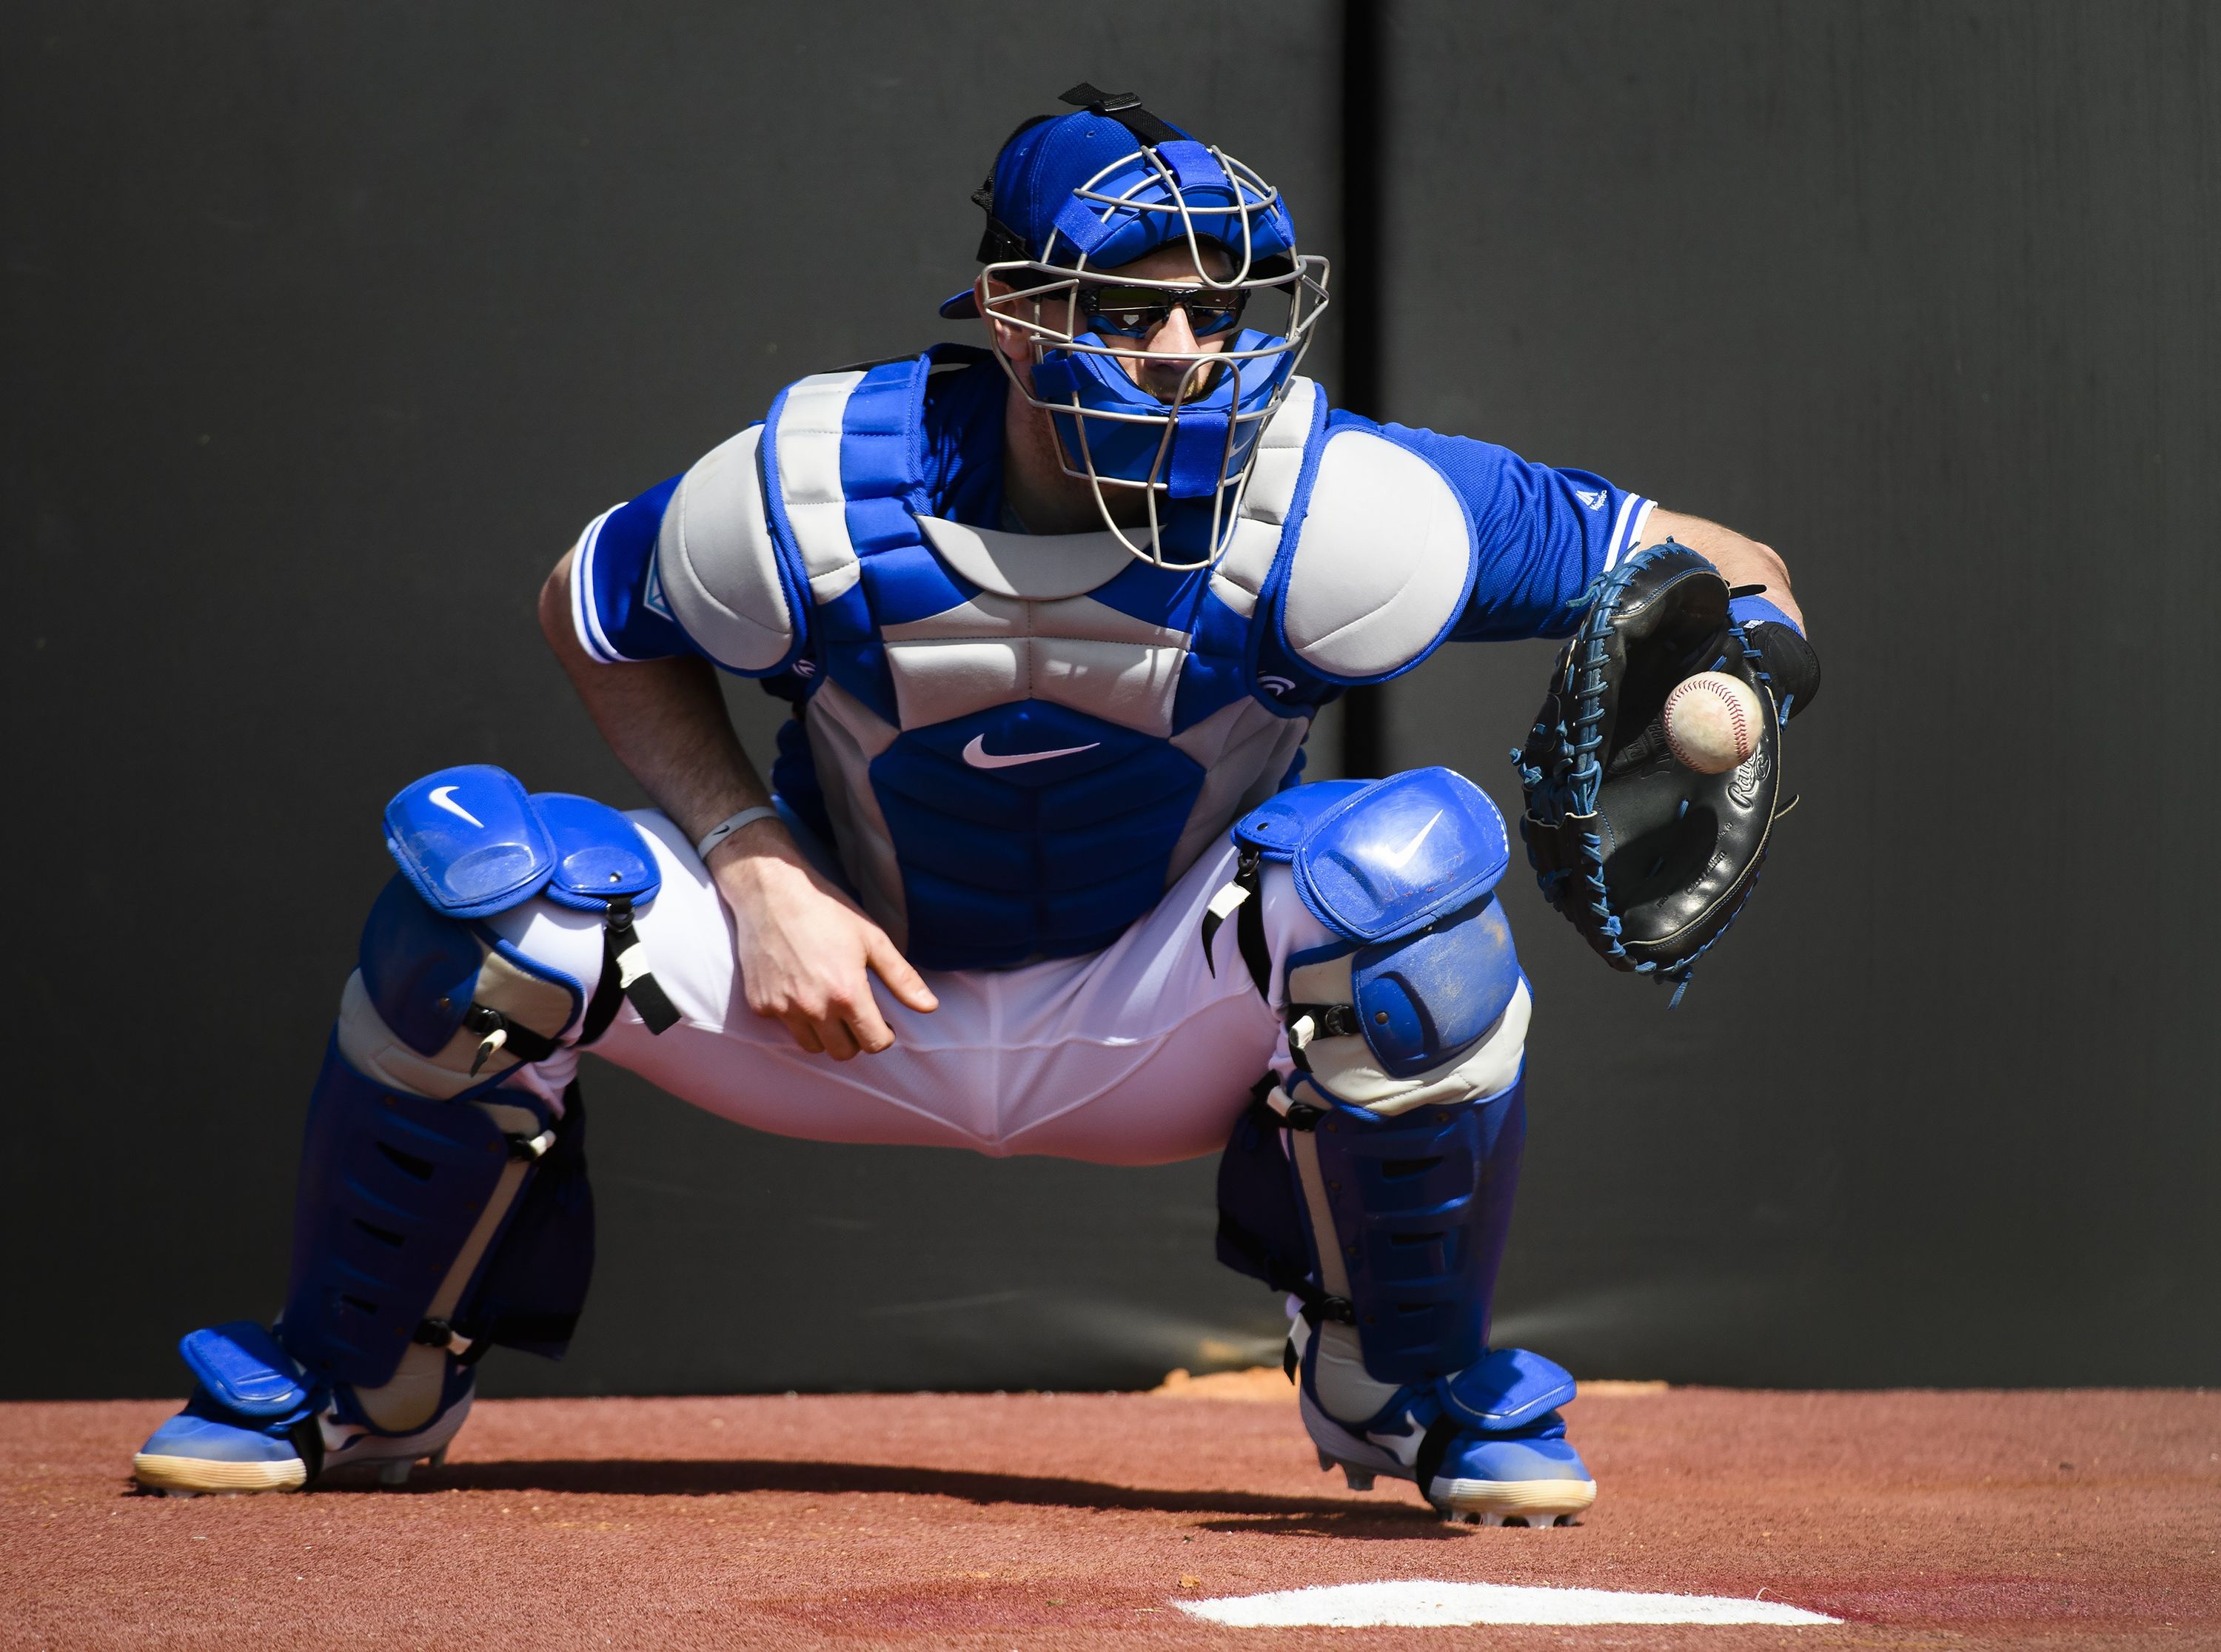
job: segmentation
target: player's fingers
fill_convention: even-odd
[[[879,1053],[891,1047],[895,1042],[893,1032],[881,1015],[867,988],[861,1001],[847,1015],[847,1026],[860,1050],[864,1053]]]
[[[857,1045],[846,1024],[838,1019],[829,1019],[818,1025],[816,1031],[826,1054],[835,1061],[846,1061],[854,1057],[858,1052]]]
[[[901,1003],[914,1010],[927,1013],[937,1008],[938,999],[922,976],[882,932],[874,928],[867,942],[867,961]]]
[[[814,1024],[801,1015],[791,1013],[780,1018],[800,1048],[807,1053],[825,1053],[825,1047]]]

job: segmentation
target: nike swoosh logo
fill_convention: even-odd
[[[459,789],[452,784],[434,789],[429,795],[429,800],[435,806],[459,817],[476,827],[484,829],[484,823],[452,799],[452,794]]]
[[[1398,851],[1392,853],[1384,853],[1382,857],[1388,868],[1399,870],[1407,864],[1442,817],[1442,811],[1437,810],[1415,836]]]
[[[1004,755],[992,754],[985,751],[984,735],[977,735],[963,748],[962,757],[967,765],[984,770],[992,770],[1033,763],[1097,749],[1100,742],[1060,749]]]

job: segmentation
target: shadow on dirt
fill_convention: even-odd
[[[1381,1534],[1408,1537],[1429,1528],[1449,1532],[1422,1506],[1248,1493],[1235,1491],[1141,1488],[1076,1479],[835,1462],[754,1460],[648,1460],[603,1459],[450,1463],[436,1470],[420,1468],[403,1492],[435,1494],[451,1490],[677,1497],[782,1493],[819,1495],[891,1494],[948,1497],[981,1505],[998,1504],[1249,1517],[1214,1523],[1214,1529],[1286,1530],[1291,1535],[1367,1535],[1357,1528],[1381,1528]],[[319,1495],[384,1490],[372,1486],[319,1486]]]

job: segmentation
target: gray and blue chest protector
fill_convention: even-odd
[[[698,462],[658,503],[652,559],[637,607],[665,614],[690,646],[726,670],[761,678],[797,706],[773,770],[775,789],[835,847],[857,898],[921,968],[983,968],[1100,951],[1150,908],[1234,820],[1294,778],[1312,716],[1346,687],[1407,670],[1448,635],[1473,586],[1477,557],[1467,509],[1433,465],[1371,429],[1335,426],[1316,385],[1296,380],[1266,429],[1223,557],[1202,566],[1162,566],[1136,559],[1110,531],[1037,536],[981,525],[980,496],[999,474],[1004,384],[980,352],[942,346],[913,358],[801,379],[781,393],[766,418]],[[607,571],[629,519],[591,533],[579,557],[586,591],[624,584]],[[1209,530],[1210,512],[1172,510],[1161,528],[1168,540]],[[610,658],[634,658],[590,613],[583,632]],[[929,420],[929,390],[949,404]]]

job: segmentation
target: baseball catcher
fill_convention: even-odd
[[[941,307],[978,340],[798,378],[729,440],[587,524],[542,589],[542,627],[598,727],[658,807],[629,814],[468,763],[404,786],[382,819],[395,875],[372,907],[308,1108],[289,1287],[278,1316],[194,1331],[181,1345],[197,1388],[135,1459],[141,1483],[178,1492],[293,1489],[366,1473],[395,1483],[455,1437],[489,1349],[561,1355],[585,1299],[594,1250],[579,1057],[587,1048],[733,1121],[792,1136],[1147,1164],[1221,1153],[1221,1257],[1289,1296],[1288,1367],[1323,1467],[1405,1478],[1452,1518],[1546,1526],[1579,1513],[1596,1488],[1558,1413],[1573,1384],[1542,1355],[1490,1345],[1490,1306],[1526,1131],[1523,1050],[1531,998],[1496,890],[1510,861],[1505,822],[1483,791],[1446,769],[1304,784],[1304,739],[1320,710],[1350,687],[1399,677],[1444,646],[1542,635],[1574,639],[1531,752],[1528,844],[1555,901],[1615,963],[1677,974],[1745,894],[1774,807],[1778,720],[1749,802],[1733,776],[1686,789],[1691,805],[1733,813],[1740,861],[1710,869],[1615,772],[1672,672],[1726,668],[1792,706],[1762,637],[1802,623],[1772,552],[1586,472],[1531,464],[1498,446],[1340,412],[1298,368],[1328,300],[1325,260],[1300,248],[1290,204],[1252,167],[1123,96],[1083,85],[1011,134],[973,199],[985,216],[975,280]],[[764,781],[727,720],[716,673],[750,676],[791,706]],[[1638,589],[1688,558],[1691,598],[1647,634]]]

